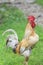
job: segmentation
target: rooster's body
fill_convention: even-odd
[[[29,22],[26,27],[25,33],[24,37],[18,46],[20,47],[17,47],[17,51],[18,53],[22,53],[26,50],[25,49],[29,48],[27,49],[31,49],[36,43],[37,42],[39,41],[39,37],[35,32],[31,26]]]

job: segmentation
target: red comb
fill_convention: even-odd
[[[28,16],[28,20],[30,21],[34,21],[35,19],[35,17],[33,16]]]

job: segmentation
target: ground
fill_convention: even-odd
[[[10,8],[5,6],[4,4],[3,6],[4,10],[1,10],[0,12],[1,18],[0,16],[1,21],[2,21],[4,22],[0,24],[0,65],[23,65],[24,57],[17,54],[14,54],[11,48],[6,48],[6,44],[5,41],[6,43],[6,38],[8,34],[10,34],[9,32],[7,35],[7,32],[5,36],[2,36],[2,34],[4,31],[5,30],[11,28],[13,29],[17,32],[19,39],[20,42],[23,37],[25,28],[27,23],[27,19],[23,13],[22,11],[15,7],[12,8],[11,6]],[[38,43],[37,43],[35,47],[32,51],[30,58],[28,62],[29,65],[43,65],[43,28],[39,25],[37,26],[36,26],[35,30],[38,35],[39,35],[40,39]],[[1,8],[2,8],[2,7],[1,6]]]
[[[35,18],[37,19],[37,23],[40,24],[40,25],[43,24],[43,7],[42,6],[43,6],[43,0],[26,0],[24,2],[19,2],[19,0],[15,4],[12,5],[18,7],[19,9],[22,10],[25,15],[26,15],[27,18],[29,15],[32,15],[35,16]],[[33,1],[33,2],[30,3],[30,1]],[[34,1],[36,1],[34,2]],[[42,5],[42,6],[41,5]]]

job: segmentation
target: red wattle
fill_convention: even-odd
[[[33,22],[29,23],[31,24],[32,28],[35,28],[36,24]]]

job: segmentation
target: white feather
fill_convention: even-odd
[[[4,36],[6,32],[13,32],[17,39],[18,39],[18,37],[16,31],[12,29],[9,29],[5,31],[2,33],[2,36]]]

